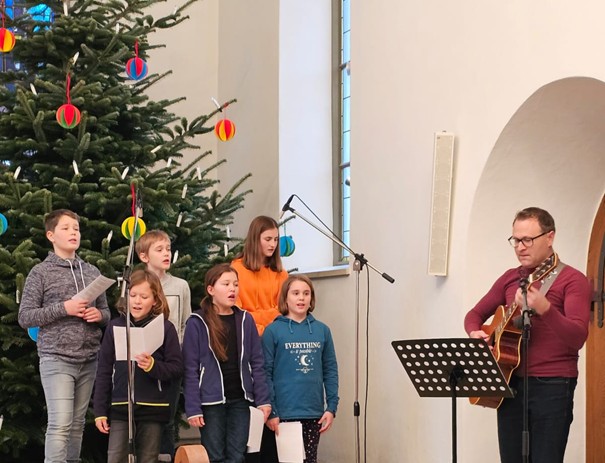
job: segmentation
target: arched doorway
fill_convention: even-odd
[[[604,197],[597,212],[594,222],[590,240],[587,267],[587,275],[591,280],[595,289],[592,316],[589,329],[589,336],[586,346],[586,463],[597,463],[602,462],[605,454],[605,368],[603,368],[603,360],[605,356],[605,247],[605,197]]]

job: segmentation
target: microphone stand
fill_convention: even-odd
[[[330,232],[330,235],[324,230],[299,213],[290,206],[292,195],[281,211],[289,211],[314,228],[343,249],[349,252],[355,259],[353,268],[356,273],[355,313],[355,369],[354,392],[354,410],[356,437],[356,463],[360,462],[360,441],[359,418],[360,414],[359,395],[359,311],[360,301],[359,293],[360,283],[359,285],[360,272],[365,264],[392,284],[395,280],[391,276],[386,273],[380,271],[369,263],[363,254],[356,253],[350,247],[334,234],[334,232],[327,227]]]
[[[133,409],[134,401],[134,367],[131,360],[130,321],[130,299],[129,295],[130,279],[134,257],[134,249],[135,237],[138,230],[138,220],[142,214],[142,210],[139,203],[139,199],[137,194],[133,228],[131,235],[128,252],[124,270],[122,278],[123,278],[120,300],[122,307],[125,307],[126,315],[126,345],[127,369],[128,379],[127,384],[128,398],[127,402],[128,412],[128,463],[136,463],[134,428],[134,413]]]
[[[519,282],[523,297],[523,305],[521,313],[522,321],[522,357],[524,366],[523,371],[523,389],[524,393],[523,400],[523,407],[522,411],[523,417],[522,444],[522,459],[523,463],[529,463],[530,444],[529,425],[529,396],[528,365],[528,353],[531,324],[531,317],[534,311],[528,307],[527,296],[528,279],[524,278]]]

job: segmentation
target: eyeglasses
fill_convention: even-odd
[[[545,235],[551,231],[551,230],[544,232],[534,237],[527,237],[519,239],[514,237],[513,236],[509,237],[508,241],[511,246],[515,248],[519,246],[520,242],[521,243],[527,248],[531,247],[533,244],[535,239]]]

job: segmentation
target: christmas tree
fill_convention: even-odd
[[[43,216],[53,209],[66,208],[80,214],[82,238],[79,256],[98,267],[104,275],[115,279],[124,268],[129,243],[121,234],[121,223],[132,215],[132,189],[141,197],[146,228],[160,228],[171,235],[173,252],[179,252],[170,272],[189,281],[194,305],[201,299],[204,271],[216,262],[233,257],[224,255],[228,238],[226,228],[248,192],[242,189],[243,178],[222,196],[216,191],[217,181],[211,175],[220,162],[213,163],[208,152],[197,155],[191,162],[181,162],[184,153],[198,148],[195,137],[213,130],[212,118],[235,100],[219,105],[215,111],[189,121],[168,111],[177,100],[151,101],[144,91],[167,75],[151,74],[142,80],[130,80],[125,71],[126,62],[134,57],[144,61],[155,45],[148,43],[149,34],[159,29],[172,28],[187,18],[183,13],[190,1],[166,17],[154,18],[145,11],[158,0],[79,0],[63,3],[53,0],[47,7],[47,15],[38,18],[26,12],[37,4],[25,1],[23,15],[11,17],[3,7],[5,27],[13,31],[18,40],[10,53],[15,69],[0,73],[0,210],[7,222],[0,220],[0,316],[0,414],[5,418],[0,433],[0,461],[41,461],[46,419],[35,344],[17,323],[20,293],[30,268],[45,258],[50,248],[43,229]],[[69,119],[72,108],[56,117],[58,109],[68,102],[80,111],[80,118]],[[119,292],[115,284],[108,301],[112,307]]]

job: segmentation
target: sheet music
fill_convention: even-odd
[[[278,453],[278,458],[280,463],[303,463],[305,456],[304,446],[302,434],[302,422],[281,422],[279,425],[279,432],[276,436],[277,449]]]
[[[116,281],[112,279],[99,275],[95,280],[88,285],[81,291],[72,297],[72,299],[80,299],[88,301],[89,303],[94,301],[104,292],[113,285]]]
[[[259,409],[255,407],[250,406],[250,420],[249,433],[247,445],[247,452],[252,453],[259,452],[260,450],[264,424],[264,413]]]
[[[144,353],[151,354],[163,345],[164,337],[164,316],[160,314],[148,324],[144,327],[130,327],[130,339],[131,359],[134,360],[135,356]],[[116,360],[127,360],[126,327],[114,326],[114,341]]]

